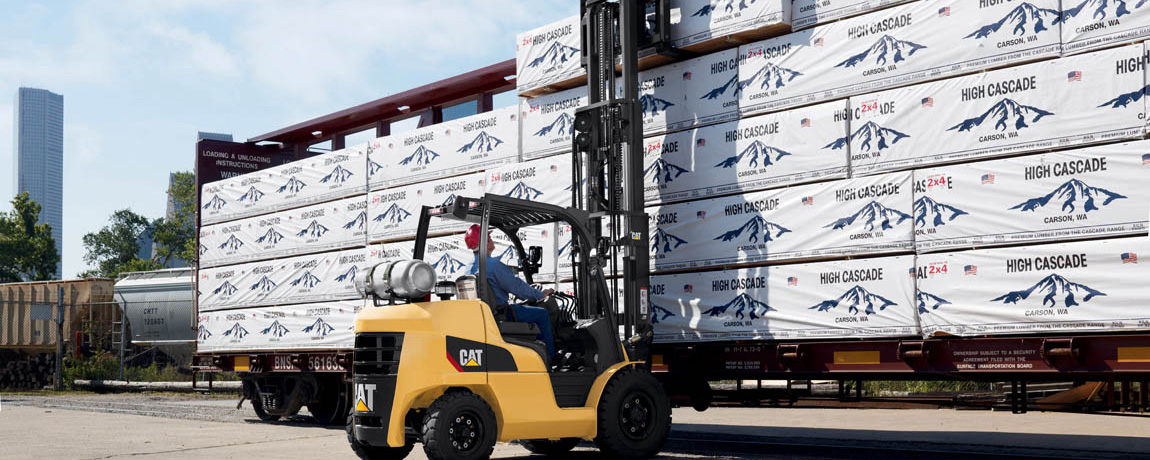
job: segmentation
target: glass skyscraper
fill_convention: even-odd
[[[58,253],[62,255],[63,167],[63,96],[46,90],[22,87],[18,89],[15,102],[14,129],[14,178],[15,194],[27,191],[32,199],[41,205],[40,222],[50,224]],[[61,279],[61,265],[57,264],[55,279]]]

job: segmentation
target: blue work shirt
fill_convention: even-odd
[[[523,280],[516,276],[512,270],[495,257],[487,256],[486,269],[486,277],[495,297],[496,302],[500,305],[509,305],[509,294],[514,294],[519,300],[541,300],[544,296],[544,292],[534,288]],[[469,273],[478,275],[478,253]]]

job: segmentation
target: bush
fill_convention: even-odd
[[[67,386],[71,387],[74,380],[120,380],[120,369],[119,358],[116,354],[102,351],[85,358],[70,358],[65,361],[64,379]],[[135,367],[129,366],[125,368],[125,376],[128,381],[143,382],[191,381],[191,375],[189,371],[182,372],[176,365],[161,365],[154,361],[147,366]]]

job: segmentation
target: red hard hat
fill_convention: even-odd
[[[466,246],[470,249],[474,250],[478,248],[480,244],[480,233],[481,229],[479,224],[473,224],[467,231],[464,238]]]

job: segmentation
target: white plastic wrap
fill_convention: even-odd
[[[518,35],[516,41],[517,86],[520,94],[583,75],[585,74],[581,66],[580,19],[577,15],[556,22]]]
[[[1150,284],[1145,282],[1150,274],[1146,262],[1138,260],[1138,255],[1150,253],[1150,241],[1146,238],[1122,238],[1120,239],[918,255],[918,306],[924,335],[945,334],[967,336],[1146,330],[1150,328],[1150,311],[1146,307],[1150,294]]]
[[[1086,238],[1119,236],[1146,232],[1150,190],[1141,181],[1150,167],[1150,140],[984,162],[915,170],[915,195],[916,247],[920,252]]]
[[[1138,62],[1143,52],[1140,45],[1131,46],[989,72],[851,98],[853,119],[850,143],[852,172],[866,174],[927,165],[1141,137],[1146,113],[1143,68]]]
[[[1138,41],[1150,36],[1150,7],[1144,1],[1116,0],[1063,0],[1062,11],[1062,37],[1064,52],[1070,54],[1091,51],[1120,43]]]
[[[666,131],[669,125],[682,125],[687,116],[685,85],[690,74],[683,63],[674,63],[663,66],[639,72],[638,79],[638,95],[641,106],[641,117],[644,135],[660,133]],[[617,89],[619,95],[622,95],[622,79],[620,79]]]
[[[1053,23],[1059,16],[1057,0],[1039,0],[1031,3],[1015,2],[976,2],[964,0],[939,0],[909,3],[740,47],[740,111],[744,116],[920,82],[972,71],[1058,55],[1060,51],[1059,28]]]
[[[819,24],[829,23],[839,19],[866,13],[892,5],[912,0],[793,0],[792,5],[792,28],[796,30]]]
[[[365,195],[358,195],[351,198],[217,224],[203,226],[200,232],[200,267],[210,267],[259,260],[264,260],[364,245],[366,236],[367,204]]]
[[[671,2],[671,8],[680,8],[680,20],[672,23],[670,30],[673,46],[684,47],[729,35],[774,26],[787,26],[791,17],[791,0],[676,0]]]
[[[196,349],[201,352],[223,352],[293,350],[311,349],[316,350],[349,349],[353,347],[355,314],[365,303],[361,300],[357,300],[234,310],[200,313]]]
[[[424,258],[437,272],[439,281],[455,281],[458,277],[469,274],[475,262],[475,253],[466,247],[463,234],[459,234],[427,239]]]
[[[785,189],[754,192],[742,195],[652,207],[647,210],[651,218],[651,268],[658,271],[712,267],[813,257],[892,253],[913,250],[913,223],[911,173],[896,174],[805,185]]]
[[[706,55],[680,63],[682,86],[685,97],[680,116],[669,124],[668,128],[672,130],[704,125],[737,119],[739,114],[738,79],[738,49],[732,49]]]
[[[556,245],[555,224],[544,225],[522,228],[517,234],[526,252],[533,246],[541,247],[543,255],[539,272],[532,277],[534,282],[552,282],[556,280]],[[496,246],[493,255],[505,265],[516,270],[520,263],[518,255],[509,239],[503,232],[496,230],[492,232],[492,239]]]
[[[262,306],[354,299],[361,298],[355,288],[355,279],[358,272],[367,268],[367,250],[361,247],[342,251],[294,257],[283,259],[204,269],[199,270],[198,303],[201,312]]]
[[[826,179],[845,178],[848,170],[846,148],[835,148],[835,143],[847,136],[846,102],[838,101],[704,127],[647,138],[645,142],[645,196],[648,204],[698,198],[784,186]]]
[[[485,192],[493,194],[565,207],[570,206],[572,195],[572,158],[568,155],[560,155],[512,164],[489,170],[485,173],[487,186]]]
[[[366,186],[366,146],[355,146],[263,170],[208,184],[203,187],[200,214],[204,225],[272,212],[340,198],[365,192]]]
[[[474,173],[426,182],[407,185],[371,192],[368,199],[369,235],[371,241],[377,241],[413,237],[417,234],[419,216],[422,206],[437,206],[450,204],[459,196],[477,198],[483,196],[485,184],[484,179],[485,173]],[[470,224],[455,220],[432,218],[429,227],[429,235],[465,230]]]
[[[586,105],[588,98],[587,88],[585,86],[533,98],[523,98],[520,103],[521,117],[522,157],[527,160],[571,151],[574,131],[574,118],[575,110]]]
[[[915,314],[914,297],[914,256],[892,257],[808,264],[800,264],[683,274],[654,276],[651,280],[651,303],[656,342],[764,339],[811,339],[905,337],[919,335]]]

